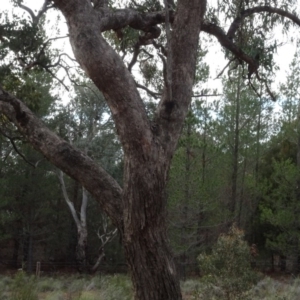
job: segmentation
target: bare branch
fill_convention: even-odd
[[[228,63],[226,65],[216,77],[215,79],[221,78],[219,77],[222,76],[225,71],[234,60],[236,60],[235,56],[234,58],[230,59]]]
[[[142,85],[137,82],[136,81],[136,86],[139,88],[144,90],[150,95],[156,99],[158,99],[161,95],[162,94],[152,91],[146,87]]]
[[[134,45],[134,51],[132,59],[128,66],[128,68],[129,72],[131,72],[133,67],[137,61],[138,56],[140,52],[140,47],[139,43],[136,43],[135,47]]]
[[[28,160],[27,159],[19,150],[16,145],[14,141],[16,139],[14,138],[13,138],[8,135],[1,129],[0,128],[0,133],[9,140],[13,147],[15,151],[26,163],[35,168],[37,167],[38,162],[35,164],[34,164]]]
[[[18,3],[18,6],[27,12],[28,12],[31,18],[33,23],[36,24],[36,17],[32,10],[28,7],[22,4],[23,3]]]
[[[132,59],[128,66],[128,69],[131,73],[132,68],[135,64],[137,61],[139,53],[142,51],[146,52],[150,57],[153,57],[153,55],[152,55],[145,50],[140,48],[143,45],[148,45],[150,43],[147,37],[146,39],[145,36],[140,36],[138,41],[134,46],[134,51]],[[155,41],[153,40],[150,42],[152,43]]]
[[[113,230],[108,233],[106,233],[106,226],[104,229],[105,233],[102,235],[101,236],[98,230],[98,236],[102,243],[99,249],[99,253],[97,261],[91,269],[92,272],[95,272],[98,268],[102,260],[105,256],[105,248],[104,248],[106,244],[114,239],[117,235],[117,228]]]
[[[153,40],[153,41],[152,43],[155,48],[161,51],[161,53],[165,56],[167,56],[167,51],[163,45],[159,43],[156,42],[158,41]]]
[[[59,55],[58,60],[56,63],[49,65],[44,65],[41,60],[41,59],[45,54],[45,49],[49,42],[53,40],[56,40],[65,38],[68,36],[62,36],[64,37],[59,37],[48,39],[43,45],[41,49],[37,55],[35,60],[28,63],[26,63],[24,58],[19,56],[18,52],[17,54],[16,52],[17,58],[17,59],[24,70],[29,70],[36,66],[39,66],[45,68],[49,68],[54,67],[58,65],[61,57],[62,56],[64,55],[69,57],[71,60],[76,61],[73,59],[68,55],[64,53]]]
[[[194,98],[209,97],[214,97],[223,96],[223,94],[195,94],[191,96]]]
[[[64,80],[59,79],[49,68],[45,67],[43,68],[54,78],[63,85],[66,90],[69,91],[69,89],[65,84],[63,81]]]
[[[54,6],[49,6],[49,0],[45,0],[42,7],[39,11],[37,15],[35,15],[31,9],[23,4],[19,1],[18,2],[18,6],[27,12],[28,12],[31,17],[33,25],[37,25],[42,15],[49,9],[53,7]]]

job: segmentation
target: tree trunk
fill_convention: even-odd
[[[32,271],[32,265],[33,255],[32,251],[33,247],[33,240],[32,235],[30,231],[26,231],[24,234],[23,243],[23,264],[22,268],[28,272],[29,273],[33,272]]]
[[[76,259],[78,270],[81,272],[86,272],[87,270],[87,238],[88,234],[87,229],[86,227],[79,227],[77,228],[78,232],[78,239],[76,249]]]
[[[11,266],[16,269],[18,268],[19,249],[20,247],[19,236],[18,238],[14,238],[14,244],[12,256],[12,262]]]
[[[237,85],[237,92],[235,102],[234,128],[234,141],[232,161],[231,191],[231,195],[230,212],[232,213],[233,221],[234,222],[236,217],[235,212],[236,214],[237,196],[237,190],[238,170],[239,148],[239,129],[240,107],[240,88],[241,90],[240,81],[241,79],[240,68],[238,72]]]
[[[47,159],[86,188],[100,204],[102,209],[107,213],[123,235],[124,248],[133,281],[136,300],[178,300],[182,299],[177,275],[166,235],[166,201],[165,188],[170,162],[178,141],[191,99],[197,61],[197,52],[199,44],[199,36],[206,8],[206,0],[181,0],[177,2],[176,11],[173,15],[171,36],[168,40],[167,63],[170,67],[166,78],[172,79],[165,82],[162,96],[153,119],[149,119],[135,80],[122,59],[103,37],[102,32],[130,27],[143,32],[137,41],[147,45],[160,36],[161,30],[158,25],[167,22],[167,12],[141,13],[135,9],[113,10],[106,7],[98,10],[89,1],[73,0],[52,0],[65,17],[69,31],[69,38],[77,61],[88,76],[103,94],[111,111],[116,127],[116,131],[123,148],[125,159],[123,190],[119,185],[108,173],[89,157],[58,137],[44,126],[23,103],[0,88],[0,109],[18,128],[28,139],[33,147],[45,155]]]
[[[28,243],[28,254],[27,267],[27,271],[28,273],[32,273],[33,271],[33,237],[31,233],[32,232],[29,232]]]
[[[172,255],[168,243],[166,231],[166,175],[162,167],[156,162],[144,164],[144,167],[140,164],[138,168],[127,160],[125,167],[126,179],[123,199],[124,205],[124,232],[123,239],[125,252],[133,283],[135,292],[135,299],[142,300],[175,300],[182,299],[180,289],[179,283]]]

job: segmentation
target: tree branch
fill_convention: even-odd
[[[66,202],[69,207],[71,214],[74,220],[77,227],[77,228],[81,228],[81,223],[77,215],[77,213],[75,209],[74,204],[69,198],[65,184],[64,178],[63,177],[63,173],[61,170],[57,170],[56,174],[57,174],[61,187],[63,194],[64,198]]]
[[[154,121],[156,126],[158,135],[167,154],[173,152],[176,146],[187,111],[191,100],[194,81],[200,30],[203,22],[203,16],[206,10],[206,1],[194,0],[183,0],[177,2],[177,11],[172,26],[171,46],[172,56],[172,101],[169,101],[167,94],[166,85],[163,96],[159,104]]]
[[[115,225],[122,231],[123,221],[122,204],[121,200],[122,190],[118,183],[103,169],[99,166],[89,157],[59,137],[47,128],[44,123],[40,120],[18,99],[5,91],[0,86],[0,112],[4,114],[19,130],[36,150],[42,153],[49,161],[71,177],[81,183],[94,197],[98,201],[102,208],[110,217]]]
[[[114,11],[108,10],[106,13],[102,10],[100,15],[101,19],[101,31],[113,30],[117,30],[129,26],[135,29],[151,34],[157,38],[160,34],[160,30],[157,25],[165,23],[166,19],[166,12],[164,11],[152,12],[144,13],[131,9],[127,8]],[[170,23],[174,18],[174,14],[170,10],[169,15]]]
[[[216,77],[215,79],[217,79],[221,77],[225,71],[229,66],[232,62],[236,60],[235,56],[234,58],[230,59],[223,69],[222,69]]]
[[[154,98],[157,99],[161,96],[161,94],[156,92],[152,91],[146,87],[142,85],[137,82],[136,81],[136,86],[139,88],[144,90],[150,95]]]
[[[28,160],[27,159],[19,150],[16,145],[14,141],[14,138],[12,138],[8,135],[2,130],[0,128],[0,132],[4,137],[8,138],[13,147],[13,148],[15,151],[26,163],[35,168],[37,167],[37,164],[34,164]]]
[[[91,0],[91,3],[93,3],[94,9],[108,8],[108,0]]]
[[[41,17],[48,9],[52,8],[52,6],[48,6],[49,2],[50,4],[49,0],[45,0],[42,7],[39,11],[37,15],[35,15],[31,9],[23,4],[19,1],[18,2],[18,6],[27,12],[28,12],[31,17],[33,25],[37,25]]]
[[[106,41],[102,36],[101,30],[116,29],[129,25],[133,27],[137,27],[146,32],[145,39],[153,38],[161,33],[153,26],[164,19],[164,15],[158,18],[157,14],[153,13],[144,15],[129,9],[114,12],[110,10],[105,10],[95,11],[88,1],[83,1],[75,0],[71,1],[53,0],[64,15],[69,26],[70,39],[76,59],[97,87],[104,95],[112,113],[113,118],[115,122],[118,135],[122,144],[125,155],[133,151],[141,154],[140,158],[143,159],[149,154],[150,146],[153,140],[150,123],[142,100],[136,86],[135,80],[120,57]],[[99,76],[99,74],[105,74],[105,76]],[[91,21],[86,22],[87,18]]]
[[[287,18],[299,26],[300,26],[300,19],[295,15],[289,12],[279,8],[276,8],[268,6],[260,6],[252,8],[242,11],[241,13],[232,23],[227,33],[227,37],[232,40],[237,30],[245,18],[257,13],[265,12],[274,13]]]
[[[254,58],[248,55],[244,52],[235,44],[232,41],[225,33],[220,27],[213,23],[204,22],[202,25],[202,29],[203,31],[212,35],[216,37],[221,45],[225,48],[229,50],[238,58],[244,61],[245,62],[255,70],[257,70],[259,66],[259,62]]]

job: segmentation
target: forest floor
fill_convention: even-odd
[[[39,278],[29,277],[20,271],[13,276],[0,275],[0,299],[3,300],[63,300],[97,300],[101,299],[106,300],[132,300],[132,286],[128,276],[119,274],[115,275],[91,276],[67,275],[62,275],[50,277],[43,275]],[[296,300],[300,299],[300,279],[289,276],[264,276],[251,290],[243,294],[243,300]],[[217,299],[225,299],[224,294],[221,289],[215,286],[207,288],[203,282],[199,278],[187,279],[181,283],[182,292],[184,300]],[[241,295],[229,299],[240,299]]]

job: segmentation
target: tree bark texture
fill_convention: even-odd
[[[241,21],[237,19],[230,32],[230,37],[214,23],[204,22],[203,18],[206,8],[206,0],[177,0],[176,12],[170,12],[169,17],[172,28],[168,42],[168,50],[170,54],[167,58],[169,84],[165,82],[164,91],[153,120],[148,118],[142,98],[138,91],[136,83],[130,71],[121,58],[102,36],[103,31],[113,30],[117,31],[128,26],[142,33],[139,38],[139,45],[148,45],[160,35],[161,30],[158,25],[166,21],[166,11],[149,12],[143,13],[133,9],[110,9],[106,0],[89,1],[85,0],[53,0],[55,7],[61,11],[67,22],[70,40],[77,62],[104,95],[115,122],[117,133],[123,147],[125,164],[123,190],[108,173],[89,157],[53,133],[17,98],[0,88],[0,110],[18,129],[36,150],[40,152],[53,164],[80,183],[99,203],[101,207],[112,220],[121,233],[127,260],[133,282],[136,300],[177,300],[182,299],[179,282],[166,235],[166,201],[165,190],[169,167],[190,104],[195,73],[200,30],[202,30],[217,37],[220,43],[232,52],[240,59],[257,69],[259,64],[254,58],[246,54],[234,43],[232,38]],[[266,6],[259,10],[249,11],[248,15],[269,10]],[[273,12],[279,14],[283,12],[278,10]]]
[[[87,228],[85,227],[78,227],[77,229],[78,233],[76,251],[76,263],[77,261],[78,270],[81,272],[86,272],[88,271],[87,256],[87,241],[88,235]]]

